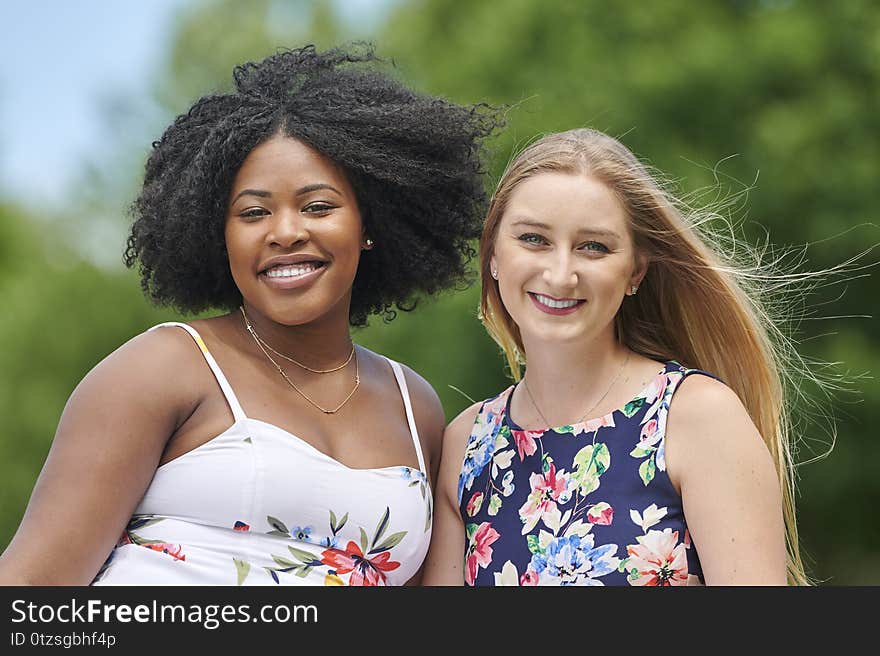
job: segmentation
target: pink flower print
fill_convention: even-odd
[[[665,371],[658,373],[646,390],[645,403],[649,404],[655,401],[665,391],[667,375]]]
[[[543,520],[549,515],[558,515],[559,511],[556,503],[567,490],[569,476],[562,471],[557,474],[555,464],[551,463],[547,472],[543,474],[533,473],[529,480],[532,490],[525,503],[519,510],[519,515],[524,524],[522,535],[527,534],[536,526],[539,520]]]
[[[514,438],[519,456],[522,462],[525,457],[533,455],[536,451],[537,447],[535,439],[543,437],[544,431],[511,430],[511,433]]]
[[[609,426],[614,427],[615,425],[613,417],[613,413],[610,413],[601,417],[590,419],[584,423],[582,431],[587,433],[596,431],[600,428]]]
[[[481,508],[484,496],[483,492],[475,492],[472,496],[467,505],[466,510],[469,517],[473,517],[479,510]]]
[[[476,578],[479,567],[485,568],[491,563],[493,551],[490,545],[494,543],[501,535],[491,527],[491,523],[483,522],[477,529],[472,537],[468,546],[466,561],[466,570],[465,577],[467,585],[473,585]]]
[[[176,561],[185,561],[185,554],[182,553],[182,546],[178,544],[164,543],[149,543],[141,545],[142,546],[155,551],[169,555]]]
[[[660,439],[660,433],[658,430],[658,423],[657,419],[652,419],[645,423],[642,427],[640,435],[640,442],[639,446],[643,448],[652,446]]]
[[[611,525],[613,520],[614,510],[608,503],[603,502],[594,505],[587,511],[587,519],[589,523],[597,525]]]
[[[538,585],[539,579],[539,575],[535,571],[530,568],[528,568],[520,578],[520,585],[524,587],[533,587]]]
[[[630,557],[626,563],[626,569],[629,573],[628,580],[631,585],[646,586],[678,586],[687,584],[688,576],[688,569],[685,543],[678,544],[678,532],[666,527],[663,531],[651,530],[645,535],[637,537],[638,545],[631,545],[626,548]]]

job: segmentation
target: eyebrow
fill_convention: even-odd
[[[302,187],[296,191],[294,195],[299,196],[319,190],[324,189],[330,190],[341,196],[343,195],[337,188],[327,183],[314,183]],[[240,198],[246,195],[255,196],[261,198],[268,198],[272,197],[272,193],[266,190],[252,189],[244,189],[233,198],[232,203],[236,202]]]
[[[589,235],[609,237],[620,239],[619,233],[611,230],[596,228],[580,228],[577,233],[579,235]],[[523,226],[541,229],[551,231],[551,226],[541,222],[527,219],[520,219],[511,224],[511,227]]]

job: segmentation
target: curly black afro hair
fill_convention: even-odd
[[[233,309],[242,299],[231,275],[225,246],[224,225],[231,185],[246,156],[258,145],[279,132],[304,142],[340,165],[352,183],[367,233],[378,246],[363,252],[354,283],[350,315],[351,325],[364,325],[371,313],[383,313],[388,320],[394,316],[394,308],[412,310],[417,293],[433,294],[465,279],[467,262],[474,254],[470,241],[479,236],[488,198],[483,181],[482,143],[502,123],[497,111],[484,104],[463,107],[439,98],[414,93],[374,66],[380,61],[368,45],[318,52],[311,45],[234,68],[235,91],[202,97],[166,130],[148,158],[142,191],[132,206],[133,222],[124,257],[127,267],[139,262],[142,288],[154,302],[194,314],[209,308]]]

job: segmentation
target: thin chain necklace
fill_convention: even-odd
[[[606,397],[622,374],[629,361],[632,351],[628,351],[627,355],[622,366],[604,393],[580,418],[576,423],[582,423],[588,416]],[[532,394],[524,377],[522,380],[524,388],[533,406],[544,423],[549,429],[552,425],[543,414],[537,404]]]
[[[329,369],[314,369],[276,350],[258,336],[250,323],[243,306],[239,307],[243,316],[247,329],[262,346],[288,361],[298,366],[311,372],[321,374],[334,372],[344,368],[350,363],[354,356],[355,350],[353,342],[352,347],[349,355],[345,362],[336,367]]]
[[[355,384],[351,391],[339,405],[332,409],[328,409],[321,406],[310,398],[295,384],[290,379],[277,362],[272,358],[264,347],[261,340],[247,319],[247,315],[244,315],[247,330],[252,336],[260,349],[275,367],[286,382],[301,396],[310,404],[325,414],[334,414],[340,410],[352,397],[359,387],[360,382],[359,377],[359,364],[353,345],[353,353],[355,364]],[[243,306],[242,313],[244,314]]]

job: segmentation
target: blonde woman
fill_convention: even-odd
[[[480,585],[654,585],[807,583],[798,553],[784,395],[778,353],[762,321],[762,310],[740,283],[735,268],[708,245],[676,202],[623,144],[599,131],[579,129],[543,137],[519,154],[504,173],[490,207],[480,244],[483,323],[505,353],[516,383],[495,397],[471,406],[452,421],[445,431],[432,543],[426,564],[425,584]]]

